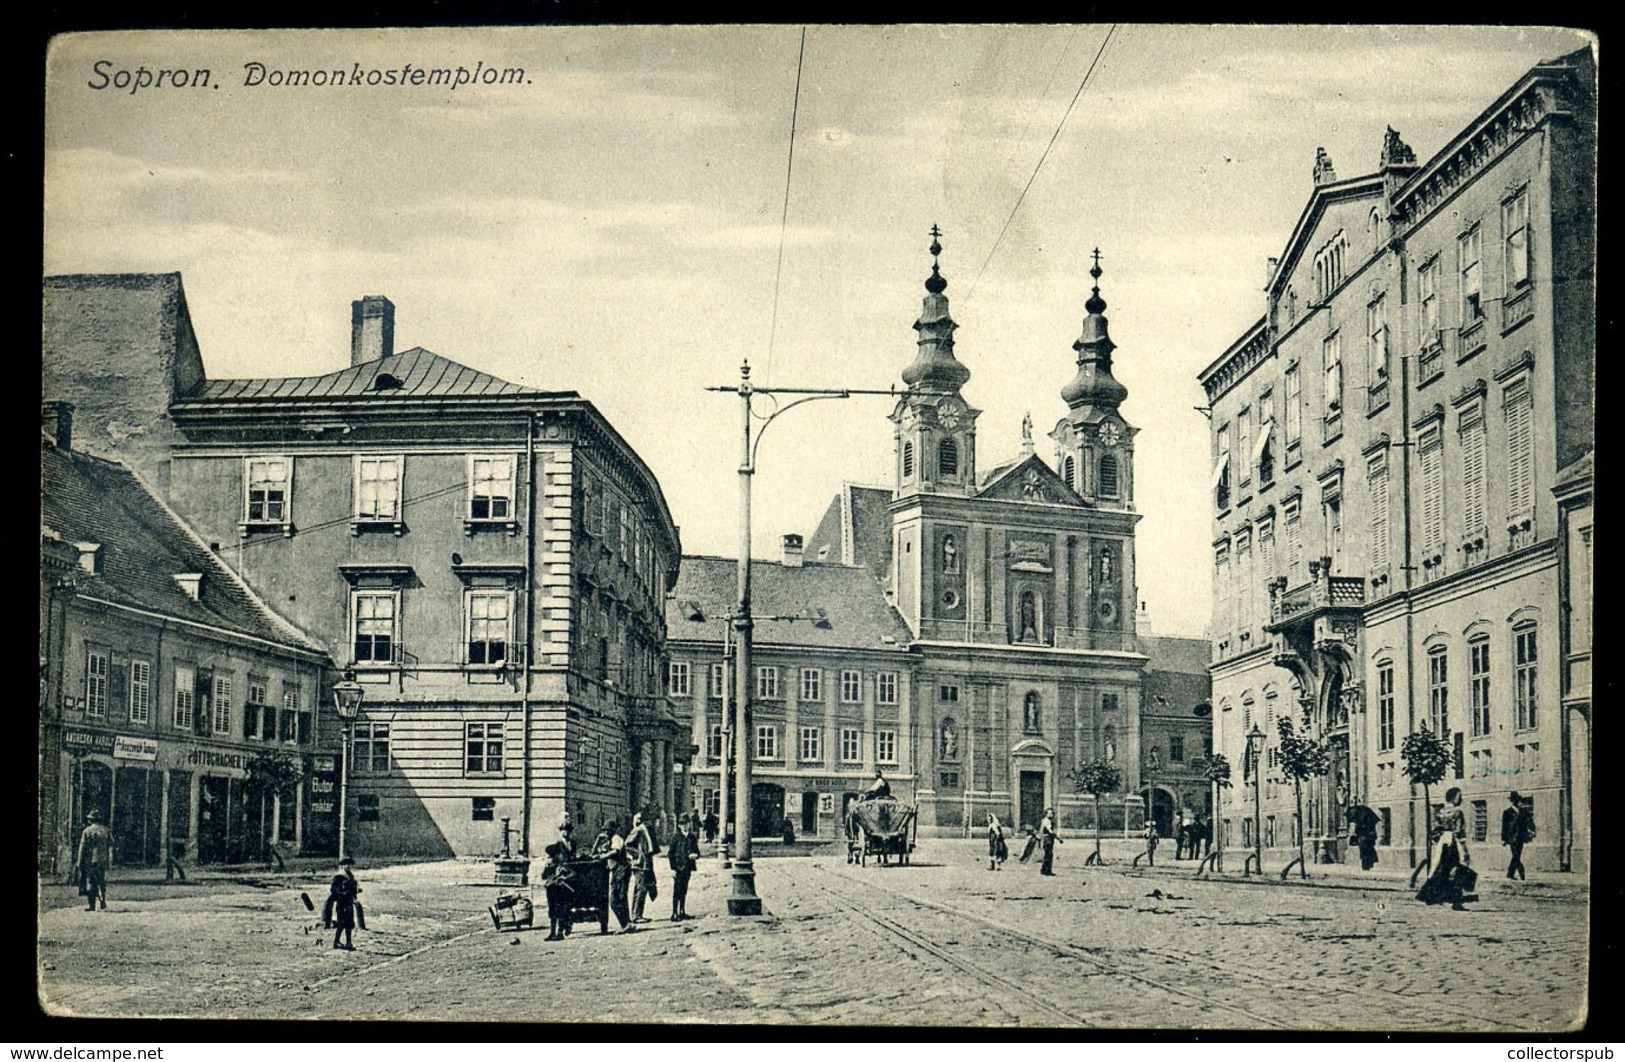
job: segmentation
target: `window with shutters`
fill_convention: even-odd
[[[1267,518],[1258,522],[1255,532],[1258,572],[1258,578],[1261,583],[1266,583],[1276,575],[1274,544],[1274,522],[1272,518]]]
[[[1252,627],[1252,556],[1250,532],[1243,530],[1236,535],[1234,542],[1233,588],[1235,601],[1236,629],[1240,640],[1247,641]]]
[[[1076,475],[1076,461],[1074,456],[1068,454],[1063,461],[1063,477],[1066,483],[1075,490],[1081,490],[1081,485],[1077,482]]]
[[[1250,407],[1244,407],[1237,413],[1236,426],[1237,453],[1241,455],[1237,475],[1238,486],[1244,488],[1250,484],[1252,472],[1251,462],[1252,444],[1252,411]]]
[[[1440,553],[1443,539],[1443,508],[1444,494],[1442,432],[1436,426],[1422,435],[1418,443],[1418,457],[1422,494],[1421,535],[1423,552],[1431,555]],[[1433,557],[1424,559],[1424,566]]]
[[[1537,628],[1533,622],[1521,624],[1514,628],[1515,665],[1514,686],[1516,729],[1521,730],[1532,730],[1538,727],[1537,703]]]
[[[1392,751],[1395,746],[1395,726],[1396,722],[1394,666],[1391,661],[1382,661],[1378,663],[1377,679],[1378,751],[1383,752]]]
[[[1324,400],[1324,412],[1325,418],[1329,423],[1337,418],[1343,406],[1343,372],[1342,367],[1340,334],[1335,333],[1323,340]]]
[[[1290,499],[1282,505],[1283,523],[1285,531],[1286,565],[1289,585],[1298,578],[1302,562],[1302,536],[1301,503],[1299,499]]]
[[[1482,289],[1481,234],[1479,225],[1475,225],[1458,239],[1458,257],[1460,273],[1461,311],[1461,330],[1467,331],[1483,320]]]
[[[95,648],[87,649],[87,661],[85,691],[85,708],[86,716],[93,717],[106,717],[109,698],[109,680],[111,668],[110,654],[106,650]]]
[[[1489,736],[1490,732],[1491,702],[1491,676],[1490,643],[1487,635],[1476,636],[1469,644],[1470,658],[1470,701],[1471,733],[1474,738]]]
[[[1458,422],[1462,469],[1462,486],[1461,491],[1464,532],[1463,546],[1464,562],[1470,565],[1484,558],[1485,498],[1485,437],[1483,411],[1480,405],[1475,402],[1460,412]]]
[[[232,677],[218,674],[214,679],[212,728],[215,735],[225,735],[230,733],[233,688]]]
[[[1386,581],[1389,568],[1389,494],[1388,453],[1385,449],[1369,457],[1367,463],[1371,580],[1374,586]]]
[[[912,441],[904,441],[902,449],[902,475],[904,479],[911,478],[914,474],[914,446]]]
[[[1528,216],[1528,190],[1526,186],[1519,189],[1503,203],[1502,211],[1504,239],[1504,270],[1506,293],[1511,296],[1518,288],[1528,284],[1530,278]]]
[[[1523,378],[1508,386],[1504,394],[1504,410],[1506,429],[1507,516],[1512,549],[1532,542],[1531,526],[1534,514],[1534,481],[1532,425],[1532,400],[1528,378]]]
[[[300,710],[301,689],[298,685],[283,683],[283,703],[276,737],[285,744],[305,743],[308,739],[308,714]],[[273,735],[268,727],[264,736],[269,741]]]
[[[957,476],[959,469],[959,453],[956,440],[952,438],[944,438],[939,442],[938,451],[938,471],[940,476],[947,477]]]
[[[1219,427],[1216,438],[1217,452],[1212,479],[1212,488],[1215,492],[1215,504],[1218,509],[1223,510],[1230,508],[1231,494],[1231,473],[1230,469],[1231,451],[1231,426],[1227,423]]]
[[[129,699],[129,722],[145,724],[150,720],[151,694],[151,664],[143,660],[134,660],[130,664]]]
[[[1385,296],[1378,296],[1367,308],[1366,316],[1368,391],[1368,410],[1373,411],[1387,403],[1390,370]]]
[[[1284,437],[1289,452],[1300,445],[1301,439],[1301,376],[1299,366],[1295,363],[1286,368],[1284,383]],[[1291,454],[1287,456],[1290,463]]]
[[[1428,726],[1436,736],[1445,736],[1450,732],[1448,666],[1448,651],[1446,646],[1438,645],[1428,649]]]
[[[173,710],[173,724],[176,728],[189,731],[193,729],[196,679],[195,671],[192,667],[184,665],[176,665],[174,672],[175,688]]]

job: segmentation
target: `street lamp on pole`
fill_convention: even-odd
[[[1263,748],[1267,737],[1256,723],[1246,736],[1247,752],[1252,767],[1255,797],[1253,840],[1254,851],[1251,858],[1253,872],[1262,874],[1261,852],[1262,846],[1261,817],[1261,797],[1263,762]]]
[[[346,839],[348,766],[350,758],[353,724],[359,713],[365,690],[363,686],[355,680],[353,671],[346,670],[342,681],[335,683],[332,688],[335,709],[343,724],[343,741],[340,765],[338,823],[338,858],[343,859],[347,854]]]
[[[737,603],[731,620],[734,634],[734,747],[736,768],[734,817],[736,840],[732,871],[732,891],[727,901],[730,915],[760,915],[763,904],[756,892],[751,847],[751,727],[752,681],[751,656],[753,621],[751,610],[751,496],[756,449],[765,430],[778,416],[806,402],[850,397],[855,394],[895,395],[891,390],[764,388],[752,384],[747,360],[741,364],[739,384],[707,388],[712,391],[737,393],[740,399],[742,444],[739,478],[740,512]],[[752,397],[757,394],[798,396],[763,418],[752,439]]]

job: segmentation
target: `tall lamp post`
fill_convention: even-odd
[[[338,858],[343,859],[347,854],[346,840],[348,767],[353,738],[352,729],[359,712],[365,691],[364,687],[354,679],[354,671],[346,670],[342,681],[335,683],[332,688],[335,709],[343,724],[343,741],[340,765],[338,823]]]
[[[763,906],[755,888],[751,843],[751,727],[752,681],[751,656],[753,621],[751,613],[751,496],[756,449],[766,428],[779,416],[797,406],[814,400],[845,398],[855,394],[896,395],[892,390],[761,388],[751,383],[749,363],[741,364],[739,384],[707,388],[712,391],[737,393],[740,399],[742,439],[741,462],[739,469],[740,511],[738,573],[738,600],[732,619],[735,634],[734,663],[735,696],[733,733],[736,769],[735,818],[736,843],[732,871],[732,890],[727,902],[731,916],[759,915]],[[752,438],[752,397],[757,394],[801,396],[777,407],[762,419]]]
[[[1247,737],[1248,755],[1252,765],[1255,799],[1253,840],[1254,852],[1252,856],[1253,871],[1262,875],[1261,851],[1262,847],[1261,816],[1261,796],[1263,764],[1263,748],[1267,738],[1256,722]]]

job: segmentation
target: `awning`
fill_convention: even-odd
[[[1210,485],[1210,490],[1216,490],[1227,469],[1229,460],[1229,452],[1222,452],[1218,457],[1213,469]]]
[[[1261,459],[1265,449],[1268,445],[1273,427],[1273,420],[1266,420],[1260,425],[1259,434],[1251,455],[1251,463],[1256,466]]]

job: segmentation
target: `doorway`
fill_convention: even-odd
[[[1045,808],[1045,772],[1022,770],[1019,777],[1019,819],[1018,828],[1031,827],[1036,830],[1043,820]]]
[[[751,805],[752,837],[781,836],[785,819],[785,791],[783,787],[773,783],[758,782],[752,784]]]
[[[228,834],[228,810],[229,788],[227,777],[205,776],[199,779],[198,835],[197,858],[200,863],[217,863],[225,860]]]
[[[818,821],[819,793],[811,791],[807,791],[802,793],[801,818],[801,824],[800,831],[803,836],[814,836],[817,832]]]

